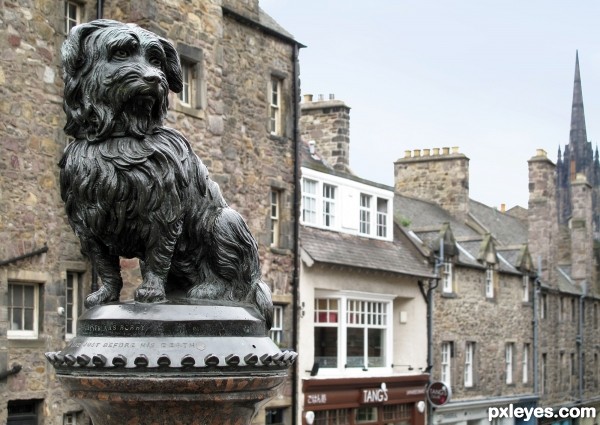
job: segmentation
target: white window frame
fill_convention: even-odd
[[[339,187],[335,185],[310,178],[302,178],[302,218],[303,224],[307,224],[330,229],[334,229],[338,227],[337,210],[337,199],[339,195]],[[310,187],[311,191],[306,190]]]
[[[473,387],[474,383],[474,378],[473,374],[474,366],[475,346],[475,342],[467,342],[465,348],[465,354],[464,377],[464,386],[467,388]]]
[[[83,6],[77,2],[68,0],[65,0],[64,6],[64,27],[65,35],[68,35],[71,28],[82,23],[83,21]],[[75,16],[72,16],[71,12],[75,12]]]
[[[360,193],[359,216],[359,233],[363,235],[370,235],[372,227],[372,210],[371,212],[373,196],[369,194],[364,193]]]
[[[388,220],[389,212],[389,203],[387,199],[377,197],[376,200],[376,236],[382,238],[387,237],[387,233],[389,228]],[[380,202],[385,202],[385,211],[380,209]]]
[[[523,294],[522,301],[525,302],[530,302],[530,278],[528,274],[524,274],[522,280],[523,290]]]
[[[530,344],[526,343],[523,345],[522,364],[522,382],[523,384],[527,384],[529,380],[529,354]],[[559,364],[559,368],[563,367]]]
[[[313,317],[313,327],[330,327],[337,328],[338,339],[337,348],[337,367],[321,367],[318,375],[343,375],[347,376],[364,375],[364,368],[378,373],[392,373],[391,365],[393,356],[393,301],[395,295],[366,293],[355,291],[334,291],[316,290],[315,295],[315,313]],[[348,365],[347,346],[347,328],[364,328],[364,364],[358,366]],[[383,330],[383,366],[377,366],[369,365],[367,339],[368,341],[368,332],[370,328]],[[384,306],[384,312],[366,311],[362,313],[367,319],[367,323],[349,323],[349,316],[352,312],[348,310],[349,302],[379,303]],[[317,322],[316,317],[316,300],[337,300],[338,307],[337,314],[337,322]],[[384,324],[369,324],[368,320],[373,320],[380,313]],[[330,315],[324,316],[329,319]]]
[[[485,294],[486,298],[494,298],[494,277],[495,272],[494,267],[491,263],[490,265],[488,265],[486,269],[485,280]]]
[[[74,271],[67,271],[67,278],[65,284],[65,316],[64,314],[65,322],[65,339],[68,341],[76,336],[77,323],[80,307],[79,302],[80,292],[82,288],[82,273]],[[69,320],[71,323],[71,328],[72,332],[68,332],[69,328]],[[71,292],[71,302],[69,302],[69,292]]]
[[[283,306],[279,305],[273,305],[273,321],[272,326],[269,332],[270,337],[277,345],[281,344],[283,335]]]
[[[278,247],[280,243],[280,217],[281,191],[276,189],[272,188],[270,192],[270,233],[271,237],[270,244],[271,247]]]
[[[514,354],[514,343],[507,343],[505,346],[505,384],[514,384],[513,376]]]
[[[311,224],[316,225],[318,218],[318,204],[319,182],[313,179],[303,178],[302,181],[302,220],[304,224]]]
[[[282,97],[281,93],[283,80],[277,76],[271,75],[269,83],[269,130],[270,134],[280,136],[281,132],[282,113],[281,102]]]
[[[192,107],[193,92],[194,86],[194,80],[195,64],[188,60],[181,58],[182,82],[182,89],[177,95],[178,100],[181,105],[188,107]]]
[[[442,289],[443,293],[454,293],[453,282],[453,264],[450,258],[446,257],[442,264]]]
[[[7,339],[37,339],[39,335],[39,328],[40,312],[39,308],[40,288],[40,282],[30,282],[14,280],[9,280],[8,285],[9,285],[7,305],[8,313],[8,322]],[[13,310],[16,306],[12,305],[10,286],[17,287],[33,287],[33,307],[32,305],[33,312],[32,329],[21,329],[17,330],[9,329],[12,327],[11,322]]]
[[[448,341],[441,343],[441,361],[440,376],[440,380],[450,386],[451,386],[452,370],[452,342]]]
[[[330,184],[326,183],[322,183],[322,223],[324,227],[331,228],[335,228],[337,215],[336,208],[336,199],[339,195],[339,190],[337,186]]]

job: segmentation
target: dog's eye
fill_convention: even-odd
[[[129,52],[123,49],[119,49],[115,51],[114,50],[113,56],[114,58],[121,59],[125,59],[129,57]]]
[[[162,65],[162,61],[158,58],[150,58],[149,61],[150,64],[157,67],[161,67]]]

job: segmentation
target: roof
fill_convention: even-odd
[[[314,262],[388,272],[399,274],[423,277],[433,277],[431,266],[424,257],[419,254],[410,246],[409,242],[397,237],[394,242],[374,239],[306,226],[301,226],[300,237],[301,246]]]
[[[494,238],[501,246],[520,244],[526,244],[528,232],[527,223],[514,216],[497,210],[496,208],[492,208],[474,200],[470,200],[469,205],[470,215],[474,217]]]

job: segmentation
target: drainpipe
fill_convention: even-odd
[[[440,240],[439,256],[435,256],[434,271],[434,279],[430,281],[429,287],[427,291],[427,338],[428,342],[427,355],[427,370],[429,374],[428,385],[431,385],[432,381],[433,363],[433,328],[434,324],[433,317],[434,290],[438,287],[440,280],[440,274],[439,269],[444,260],[444,240],[443,236]],[[427,400],[427,425],[433,425],[433,405]]]
[[[538,257],[538,268],[537,275],[534,282],[533,301],[533,388],[535,394],[541,397],[539,393],[538,359],[539,349],[539,322],[538,315],[541,287],[541,282],[540,278],[541,274],[541,257]]]
[[[0,260],[0,266],[4,266],[25,259],[35,256],[48,252],[48,247],[45,243],[44,247],[35,250],[25,254],[7,259],[5,260]]]
[[[97,4],[96,19],[102,19],[103,15],[103,0],[97,0]]]
[[[299,278],[300,256],[299,252],[300,208],[300,163],[301,159],[300,150],[299,113],[299,105],[300,101],[299,97],[300,87],[298,58],[299,54],[299,45],[294,43],[292,56],[293,70],[292,93],[293,111],[293,130],[292,141],[294,145],[294,191],[293,214],[294,221],[293,240],[293,302],[292,347],[295,352],[299,352],[297,343],[298,333],[298,326],[299,286],[300,282]],[[298,368],[299,362],[296,362],[292,372],[292,425],[297,425],[298,407]]]
[[[7,378],[12,375],[14,375],[18,373],[22,370],[22,366],[19,364],[13,364],[12,368],[0,373],[0,381],[1,381]]]
[[[584,380],[583,347],[584,337],[583,333],[584,327],[584,302],[587,291],[587,283],[583,281],[582,288],[582,293],[579,299],[578,332],[576,340],[578,355],[578,393],[579,403],[583,403],[584,393]]]

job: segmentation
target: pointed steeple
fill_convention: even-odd
[[[581,160],[585,155],[585,150],[587,142],[587,138],[581,82],[578,53],[578,50],[576,53],[576,60],[573,95],[570,136],[570,144],[572,155],[573,153],[576,161]]]

